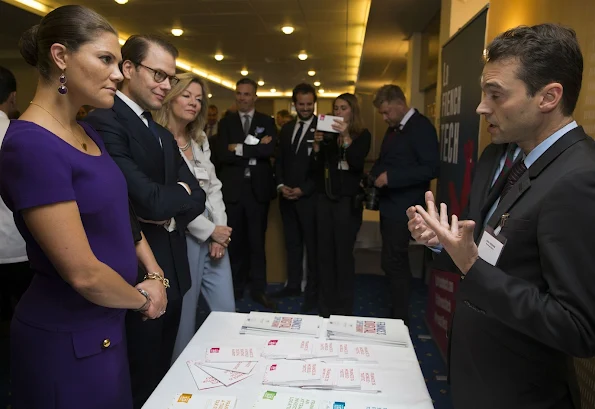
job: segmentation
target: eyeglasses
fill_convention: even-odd
[[[166,73],[160,70],[157,70],[144,65],[140,63],[136,63],[136,65],[138,65],[147,69],[153,72],[155,82],[160,83],[161,83],[167,79],[169,79],[170,84],[172,87],[176,85],[179,81],[179,80],[180,79],[175,76],[170,76]]]

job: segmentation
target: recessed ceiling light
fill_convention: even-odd
[[[248,70],[244,69],[240,71],[241,75],[243,76],[247,76],[249,74]]]
[[[312,76],[316,75],[316,71],[312,70],[310,70],[309,72],[308,70],[308,75],[311,76]]]
[[[285,26],[281,28],[282,32],[288,35],[293,33],[294,31],[294,27],[290,26]]]
[[[318,91],[319,93],[323,93],[326,91],[323,89],[319,89]]]
[[[303,61],[307,59],[308,57],[308,56],[305,51],[302,51],[302,53],[301,51],[299,55],[298,53],[298,58]]]
[[[212,98],[213,96],[213,94],[209,93],[208,96],[208,98]]]
[[[272,93],[276,93],[278,91],[274,88],[273,88],[269,91]]]
[[[179,28],[175,28],[171,30],[172,35],[176,36],[177,37],[181,36],[184,32],[184,30]]]
[[[319,87],[321,83],[320,82],[320,81],[315,81],[314,84],[314,86],[318,87],[318,85]]]
[[[214,58],[218,61],[222,61],[224,58],[225,57],[221,54],[215,54]]]
[[[259,80],[261,81],[258,81],[258,85],[260,86],[264,86],[265,82],[263,80]]]
[[[116,3],[121,4],[125,4],[129,1],[127,0],[115,0]]]

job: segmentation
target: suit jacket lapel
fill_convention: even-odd
[[[175,154],[180,154],[180,151],[175,151],[172,141],[172,135],[164,129],[160,129],[162,146],[162,151],[164,163],[164,168],[165,170],[164,175],[166,184],[171,180],[177,180],[177,178],[174,167],[174,163],[173,159]]]
[[[531,180],[537,178],[540,173],[561,154],[572,145],[587,137],[582,127],[577,127],[564,135],[540,156],[521,177],[508,193],[498,205],[487,224],[495,229],[502,215],[507,212],[531,185]]]
[[[306,156],[308,156],[307,151],[308,153],[308,140],[314,140],[314,133],[316,129],[317,121],[316,117],[314,116],[309,126],[304,132],[303,137],[298,148],[297,152],[294,153],[297,155],[301,155],[304,151]]]
[[[161,148],[157,140],[150,130],[128,105],[117,96],[115,96],[113,109],[122,120],[128,122],[132,132],[130,134],[132,138],[138,141],[141,146],[147,150],[151,154],[161,156]]]

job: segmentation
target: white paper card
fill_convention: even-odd
[[[253,361],[252,362],[222,363],[213,363],[201,362],[200,365],[202,367],[209,367],[222,370],[226,370],[243,373],[250,373],[259,362]]]
[[[252,146],[258,145],[260,142],[260,140],[254,136],[250,134],[248,135],[247,135],[244,141],[245,144]]]
[[[193,168],[195,177],[199,180],[209,180],[209,176],[207,171],[205,168],[196,166],[194,167]]]
[[[499,240],[490,233],[484,229],[480,242],[478,246],[478,253],[479,257],[491,265],[495,266],[499,258],[501,253],[504,246]]]
[[[187,361],[187,365],[193,377],[198,389],[201,390],[210,389],[224,385],[216,379],[200,369],[196,366],[194,361]]]
[[[235,148],[235,152],[236,156],[243,156],[243,144],[237,144]]]
[[[213,396],[209,395],[207,396],[199,394],[181,393],[176,395],[172,404],[168,409],[183,409],[181,408],[190,409],[234,409],[236,404],[236,397],[226,396]]]
[[[198,363],[194,364],[200,368],[200,369],[216,379],[220,382],[226,386],[229,386],[236,383],[241,381],[251,376],[251,373],[244,373],[218,369],[210,367],[202,366]]]
[[[255,158],[250,158],[249,161],[249,166],[255,166],[257,163],[257,159]]]
[[[341,170],[345,170],[345,171],[349,170],[349,165],[347,161],[343,160],[338,162],[338,169]]]
[[[335,120],[342,122],[343,122],[343,118],[338,116],[326,115],[319,115],[318,118],[316,130],[324,132],[326,132],[339,133],[333,129],[331,125],[335,123]]]
[[[206,349],[205,360],[207,362],[235,362],[258,361],[261,352],[255,348],[249,347],[221,347],[217,346],[215,347],[210,347]]]

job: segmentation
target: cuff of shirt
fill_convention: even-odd
[[[440,244],[439,244],[435,246],[425,246],[428,248],[433,252],[439,254],[437,253],[441,253],[443,249],[443,246]]]
[[[191,192],[187,186],[182,182],[176,182],[180,185],[186,190],[189,195],[191,195]]]

